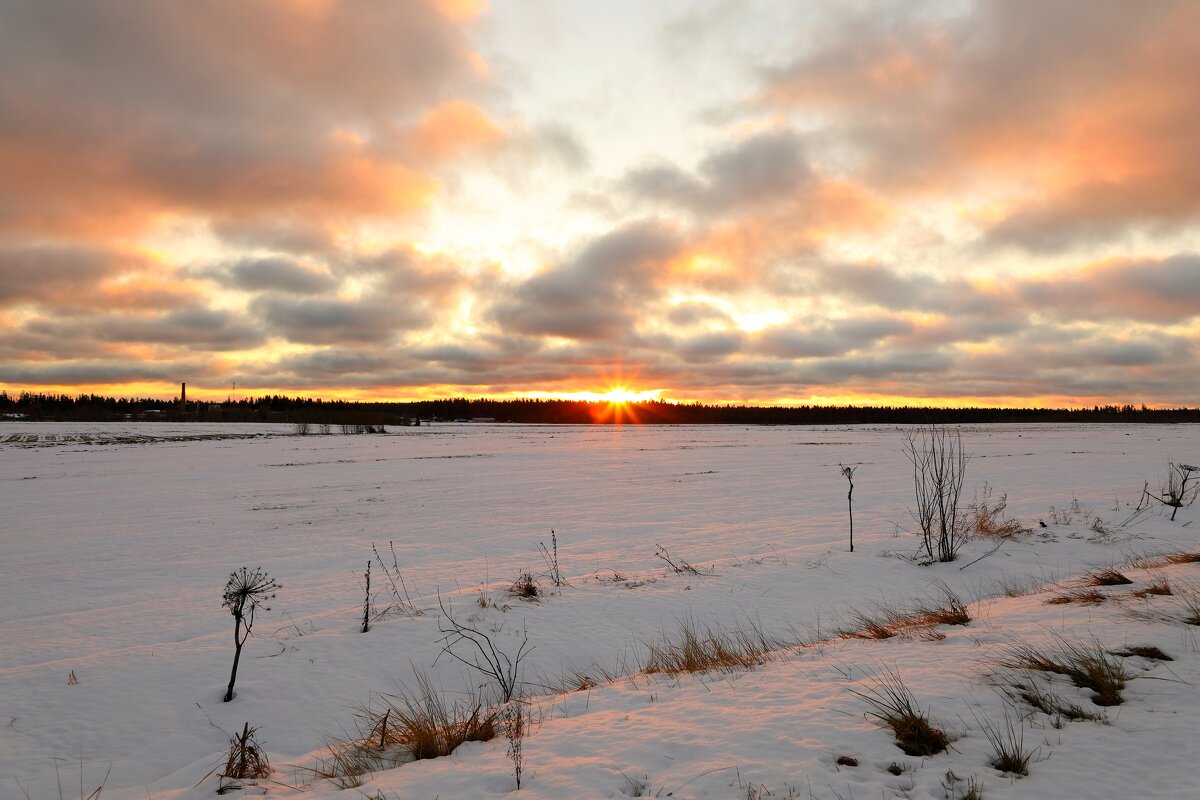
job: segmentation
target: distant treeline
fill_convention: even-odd
[[[129,419],[156,419],[176,421],[241,422],[269,421],[289,423],[399,425],[421,421],[489,420],[499,422],[556,424],[594,424],[601,423],[795,425],[1026,423],[1044,422],[1135,423],[1171,423],[1200,422],[1200,408],[1154,409],[1123,404],[1074,409],[941,408],[875,406],[816,406],[778,407],[684,404],[655,401],[634,403],[619,407],[603,402],[544,399],[493,400],[460,398],[409,402],[353,402],[272,395],[224,402],[188,402],[185,408],[178,402],[146,398],[127,399],[89,395],[75,396],[23,393],[15,397],[0,392],[0,413],[11,419],[79,421],[117,421]]]

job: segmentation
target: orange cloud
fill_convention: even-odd
[[[450,101],[429,111],[408,137],[412,147],[422,157],[437,160],[448,158],[464,152],[498,142],[505,138],[505,132],[479,106],[463,101]]]

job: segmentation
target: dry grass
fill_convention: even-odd
[[[375,771],[394,768],[410,761],[447,756],[467,741],[489,741],[497,735],[496,713],[485,706],[479,693],[470,693],[461,700],[451,701],[434,688],[428,676],[418,672],[415,692],[382,696],[382,711],[363,707],[356,712],[357,736],[327,740],[326,753],[311,770],[317,775],[334,781],[344,789],[361,785],[364,776]]]
[[[479,694],[470,694],[461,701],[451,702],[435,689],[427,675],[420,673],[416,676],[417,692],[384,697],[387,707],[384,712],[388,720],[382,728],[380,740],[395,743],[408,753],[412,760],[435,758],[448,755],[463,743],[470,741],[489,741],[496,736],[495,713],[485,708]]]
[[[260,779],[269,776],[272,771],[268,758],[259,745],[255,737],[257,730],[246,723],[241,734],[231,738],[229,752],[221,777],[234,780]]]
[[[565,670],[562,674],[554,677],[543,677],[540,682],[533,684],[547,691],[558,694],[585,691],[600,685],[607,684],[628,676],[630,672],[623,660],[612,668],[594,664],[586,668],[578,669],[574,668]]]
[[[761,664],[768,660],[772,651],[780,648],[783,644],[770,640],[757,625],[749,624],[746,629],[723,631],[706,626],[701,628],[693,618],[681,620],[679,630],[671,634],[664,633],[662,641],[646,643],[647,654],[640,670],[647,674],[661,673],[672,674],[745,669]]]
[[[1155,646],[1135,646],[1125,648],[1122,650],[1112,651],[1112,654],[1121,657],[1133,657],[1135,656],[1157,661],[1173,661],[1174,659],[1159,648]]]
[[[1021,576],[1007,576],[1000,579],[996,584],[997,593],[1012,598],[1026,596],[1040,592],[1048,584],[1053,583],[1055,579],[1054,575],[1046,576],[1019,575]]]
[[[865,613],[856,609],[851,611],[849,615],[849,625],[841,627],[836,630],[838,635],[847,638],[883,640],[895,636],[902,625],[903,616],[897,611],[884,606],[877,606],[872,614]]]
[[[1028,775],[1028,764],[1034,752],[1026,749],[1024,742],[1024,728],[1019,719],[1014,721],[1006,706],[1002,723],[996,723],[989,719],[976,717],[983,734],[992,747],[992,757],[989,763],[995,769],[1020,777]]]
[[[1193,592],[1189,592],[1178,596],[1178,603],[1181,612],[1179,620],[1183,623],[1194,626],[1200,626],[1200,598]]]
[[[1054,727],[1061,727],[1060,720],[1064,718],[1071,721],[1102,721],[1106,718],[1101,714],[1089,711],[1077,704],[1063,699],[1031,678],[1014,680],[1011,684],[1001,687],[1000,691],[1013,702],[1022,701],[1037,710],[1055,719]]]
[[[1098,642],[1087,643],[1055,636],[1056,642],[1052,647],[1043,649],[1027,644],[1014,645],[1010,650],[1004,666],[1060,674],[1070,679],[1076,686],[1089,689],[1094,693],[1092,697],[1093,702],[1101,706],[1119,705],[1124,700],[1121,693],[1129,677],[1121,663],[1112,660]]]
[[[838,757],[835,762],[837,765],[842,766],[855,767],[859,766],[859,762],[857,758],[843,755]]]
[[[1181,564],[1200,563],[1200,552],[1183,552],[1164,556],[1163,559],[1167,564]]]
[[[1089,574],[1085,579],[1085,585],[1094,586],[1110,586],[1129,585],[1134,582],[1123,574],[1111,568],[1102,571]]]
[[[512,583],[508,590],[509,594],[527,600],[535,599],[540,596],[540,589],[533,575],[529,572],[524,572]]]
[[[1145,598],[1151,596],[1172,596],[1173,592],[1168,579],[1166,576],[1158,576],[1151,583],[1133,593],[1134,597]]]
[[[966,520],[967,528],[971,535],[987,538],[1010,539],[1029,531],[1016,520],[1004,518],[1007,502],[1007,494],[1002,494],[998,501],[992,501],[992,487],[985,484],[981,495],[977,495],[968,505],[966,511]]]
[[[1045,601],[1047,604],[1058,605],[1071,604],[1092,605],[1102,603],[1109,599],[1108,595],[1093,589],[1091,590],[1082,589],[1072,591],[1065,594],[1055,596]]]
[[[945,637],[929,630],[938,625],[966,625],[972,620],[966,604],[944,583],[939,588],[940,597],[915,602],[903,610],[881,604],[876,605],[869,614],[855,609],[849,613],[849,625],[843,625],[835,630],[836,635],[846,638],[883,640],[902,634],[913,633],[926,639],[940,639]]]
[[[892,729],[898,746],[909,756],[930,756],[942,752],[949,745],[949,739],[942,730],[931,724],[928,713],[921,709],[915,698],[898,674],[889,670],[877,680],[876,685],[864,691],[850,690],[871,706],[869,713]]]

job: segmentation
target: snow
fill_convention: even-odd
[[[1115,599],[1096,605],[1045,603],[1092,571],[1152,554],[1199,550],[1195,507],[1182,509],[1173,523],[1159,510],[1134,514],[1145,480],[1154,487],[1171,461],[1197,462],[1200,428],[1189,426],[996,425],[960,428],[969,461],[965,498],[988,486],[1031,531],[978,561],[996,543],[973,540],[955,563],[918,566],[911,529],[912,477],[897,427],[572,427],[454,424],[392,429],[388,435],[296,436],[288,425],[116,424],[1,422],[0,441],[0,797],[57,797],[56,758],[67,797],[105,781],[103,798],[196,798],[214,795],[230,732],[254,725],[277,773],[240,793],[282,797],[501,798],[516,790],[504,737],[366,776],[363,786],[344,790],[311,772],[325,742],[354,730],[354,710],[428,672],[449,694],[479,685],[481,678],[441,652],[442,603],[513,653],[524,631],[534,649],[522,665],[535,725],[525,742],[526,775],[518,795],[534,798],[653,796],[684,798],[959,796],[972,776],[991,798],[1195,797],[1191,770],[1200,752],[1199,629],[1178,621],[1190,592],[1200,592],[1200,563],[1121,566],[1134,585],[1100,589]],[[1107,722],[1068,722],[1056,729],[1046,715],[1021,706],[1031,774],[1019,779],[992,769],[981,720],[1003,721],[1000,663],[1014,642],[1051,645],[1055,634],[1116,646],[1157,645],[1176,660],[1123,659],[1132,675],[1122,705],[1101,710],[1064,678],[1034,675],[1057,694],[1106,715]],[[674,676],[636,674],[647,647],[688,620],[728,630],[758,628],[774,637],[825,641],[781,650],[755,669]],[[954,740],[950,751],[924,759],[905,756],[858,695],[891,669]],[[835,637],[851,613],[935,596],[943,582],[971,604],[972,623],[878,641]],[[243,653],[234,702],[221,703],[232,659],[233,620],[220,603],[225,578],[241,565],[261,565],[284,586]],[[390,566],[389,540],[421,616],[389,615],[361,634],[362,574],[376,544]],[[537,547],[555,530],[566,587],[525,602],[505,590],[524,571],[545,572]],[[581,691],[557,695],[545,688],[597,665],[624,677]],[[855,465],[855,553],[847,552],[846,484],[839,465]],[[675,574],[655,553],[658,545],[707,574]],[[1167,576],[1175,596],[1135,598],[1153,576]],[[1034,594],[1008,598],[1002,588],[1024,582],[1046,586]],[[842,755],[858,758],[857,768],[835,764]],[[386,585],[376,564],[372,587]]]

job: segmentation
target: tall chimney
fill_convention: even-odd
[[[186,411],[186,382],[181,383],[181,409]]]

